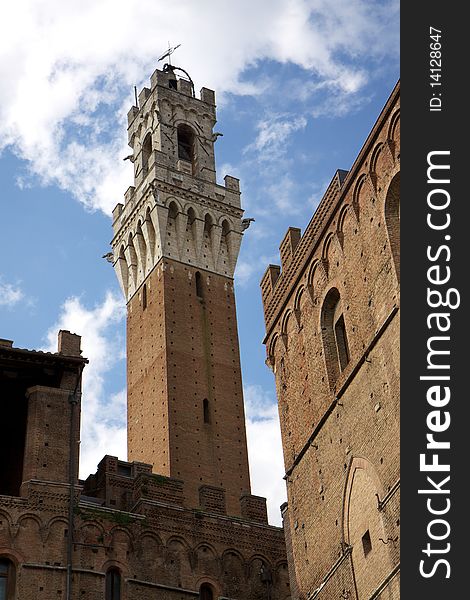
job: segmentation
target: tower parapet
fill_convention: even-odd
[[[242,234],[239,180],[227,175],[222,186],[216,183],[214,144],[219,134],[213,131],[216,122],[215,95],[212,90],[202,88],[199,99],[192,96],[192,83],[184,79],[175,79],[174,74],[156,70],[151,78],[151,87],[143,89],[139,95],[138,106],[133,106],[128,114],[128,141],[133,153],[127,157],[134,164],[134,185],[126,191],[124,204],[118,204],[113,211],[113,223],[114,237],[112,241],[115,271],[127,301],[129,301],[158,262],[165,257],[208,271],[232,278],[239,252]]]

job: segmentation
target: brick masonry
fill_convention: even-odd
[[[270,264],[261,282],[267,334],[265,340],[269,364],[275,373],[289,501],[283,512],[293,598],[303,599],[364,598],[399,598],[399,194],[400,152],[399,89],[397,85],[349,173],[338,170],[303,235],[295,228],[290,228],[280,246],[282,267]]]
[[[2,399],[7,398],[3,415],[11,430],[0,442],[1,455],[8,457],[8,468],[0,471],[0,573],[8,572],[8,600],[73,600],[184,600],[192,598],[236,600],[287,600],[291,598],[283,529],[268,525],[265,498],[252,495],[250,489],[233,279],[243,228],[238,179],[226,175],[224,187],[216,184],[214,154],[215,96],[205,87],[196,99],[189,82],[157,70],[127,117],[135,183],[125,194],[125,202],[115,207],[113,249],[115,271],[127,302],[128,432],[129,463],[107,455],[85,482],[77,480],[81,376],[86,360],[81,357],[79,336],[62,331],[57,354],[16,349],[9,340],[0,340],[0,386]]]

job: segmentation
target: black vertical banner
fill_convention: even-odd
[[[461,4],[431,0],[424,3],[409,2],[401,4],[401,152],[402,168],[401,191],[401,311],[402,319],[401,342],[401,460],[402,480],[401,513],[401,598],[424,598],[428,600],[467,597],[466,543],[470,536],[470,530],[464,509],[468,495],[470,446],[469,395],[466,384],[470,371],[470,354],[468,314],[468,258],[470,237],[469,220],[470,198],[464,187],[464,179],[470,176],[469,151],[463,150],[469,134],[468,111],[464,107],[468,56],[466,22]]]

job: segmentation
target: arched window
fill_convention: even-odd
[[[105,600],[121,600],[121,574],[118,568],[112,567],[107,571],[106,576],[106,587]]]
[[[203,417],[204,423],[210,423],[209,403],[208,399],[204,399],[203,402]]]
[[[177,129],[178,154],[178,158],[192,163],[194,156],[194,134],[191,128],[184,124],[180,124]]]
[[[340,295],[336,288],[332,288],[328,293],[325,299],[322,309],[321,325],[322,329],[325,359],[330,385],[334,384],[338,377],[341,371],[345,369],[350,359],[348,342]]]
[[[213,600],[214,596],[212,588],[209,584],[205,583],[203,584],[202,584],[200,588],[199,595],[200,600]]]
[[[13,600],[15,591],[15,567],[13,563],[9,560],[0,556],[0,600]]]
[[[202,278],[200,273],[198,270],[195,275],[196,290],[196,294],[198,298],[202,299],[203,297],[203,291]]]
[[[144,311],[147,307],[147,286],[145,283],[142,289],[142,307]]]
[[[148,133],[145,138],[142,147],[142,168],[144,172],[144,176],[148,171],[148,165],[150,157],[152,153],[152,140],[151,135],[152,134]]]

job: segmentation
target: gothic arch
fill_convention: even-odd
[[[361,192],[363,188],[366,183],[367,175],[363,172],[358,178],[355,185],[353,193],[353,200],[352,202],[354,210],[356,214],[356,217],[359,222],[360,216],[360,198]]]
[[[392,141],[395,141],[395,138],[400,125],[400,109],[397,109],[393,114],[391,117],[389,126],[387,134],[387,138]]]
[[[353,457],[350,463],[345,483],[343,501],[343,520],[342,527],[343,543],[351,549],[358,598],[369,598],[374,591],[391,571],[392,564],[383,515],[379,507],[378,501],[384,497],[384,490],[376,469],[372,462],[362,457]]]
[[[400,281],[400,171],[398,171],[392,179],[388,187],[386,195],[384,207],[386,227],[390,246],[394,265],[398,281]]]
[[[307,284],[312,287],[313,287],[313,279],[315,275],[316,271],[321,265],[321,261],[317,257],[312,263],[309,268],[307,276]]]
[[[370,161],[369,166],[370,164],[370,171],[375,173],[376,172],[377,162],[379,158],[379,156],[383,150],[384,143],[380,142],[374,147],[374,148],[371,154]]]
[[[324,298],[321,311],[320,322],[322,334],[325,363],[330,387],[333,388],[341,372],[344,371],[350,360],[350,355],[348,339],[344,318],[344,313],[342,305],[340,293],[336,287],[331,287]]]

